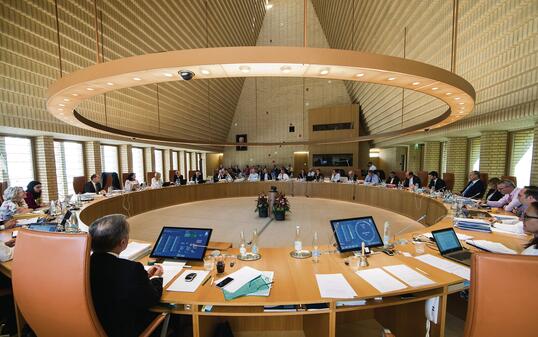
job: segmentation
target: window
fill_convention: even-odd
[[[441,145],[441,174],[446,173],[447,171],[447,154],[448,156],[447,149],[447,142],[442,142]]]
[[[73,178],[79,176],[84,176],[84,168],[83,147],[81,143],[65,141],[54,141],[55,160],[58,192],[60,199],[70,194],[74,194],[73,182]]]
[[[513,132],[511,135],[511,144],[510,169],[509,171],[511,176],[515,176],[517,179],[517,183],[518,187],[523,187],[530,184],[530,177],[534,137],[533,130],[527,130],[523,131]]]
[[[191,170],[191,154],[190,152],[186,152],[185,154],[186,170],[186,177],[188,178],[189,171]]]
[[[118,154],[118,150],[117,146],[109,145],[101,145],[101,157],[103,169],[103,172],[114,172],[118,173],[119,171]]]
[[[185,168],[185,154],[182,150],[180,153],[179,151],[179,168],[180,174],[186,177]]]
[[[176,151],[172,151],[172,170],[178,170],[178,152]]]
[[[318,167],[339,167],[337,166],[344,167],[351,167],[353,164],[353,154],[313,154],[313,166]]]
[[[27,138],[11,137],[0,137],[0,162],[1,178],[8,181],[9,186],[20,186],[25,188],[30,181],[34,180],[33,152],[31,139]]]
[[[163,176],[163,151],[161,150],[156,149],[155,151],[154,149],[155,159],[155,166],[154,171],[157,172],[161,173],[161,176]]]
[[[352,123],[336,123],[332,124],[317,124],[313,125],[313,131],[328,131],[341,130],[352,129]]]
[[[135,173],[137,180],[142,181],[144,181],[145,174],[144,173],[144,160],[143,149],[141,148],[132,147],[132,165],[133,173]]]
[[[475,138],[469,139],[469,166],[468,170],[471,171],[479,171],[480,163],[480,137]]]

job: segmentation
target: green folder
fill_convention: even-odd
[[[230,292],[224,289],[222,289],[224,296],[225,300],[232,300],[239,297],[246,296],[250,294],[258,292],[261,290],[265,290],[270,288],[270,282],[267,282],[263,275],[260,275],[244,285],[235,292]]]

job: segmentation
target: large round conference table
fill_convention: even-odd
[[[427,286],[411,287],[396,291],[382,293],[355,274],[356,270],[345,264],[345,259],[349,254],[330,253],[321,255],[319,263],[315,263],[310,259],[295,259],[289,256],[291,248],[259,248],[262,258],[257,261],[237,261],[232,269],[228,264],[224,275],[245,266],[249,266],[262,271],[274,271],[274,282],[268,297],[242,297],[229,301],[225,300],[221,290],[208,282],[198,288],[194,293],[178,292],[164,291],[160,304],[152,310],[179,314],[192,321],[192,336],[211,337],[218,324],[227,320],[236,336],[304,336],[308,337],[343,336],[377,336],[381,334],[381,326],[390,329],[398,337],[411,337],[424,336],[426,331],[425,302],[431,298],[440,297],[438,324],[431,324],[430,336],[445,336],[447,304],[452,295],[468,288],[469,284],[465,279],[415,259],[415,248],[411,240],[414,235],[452,226],[451,210],[445,203],[428,195],[402,190],[356,184],[301,182],[297,181],[277,182],[263,182],[218,183],[167,187],[120,194],[111,197],[99,198],[86,204],[79,213],[80,222],[87,225],[101,216],[116,213],[132,216],[172,205],[220,198],[256,196],[263,192],[267,193],[273,185],[285,195],[332,199],[377,207],[415,219],[426,214],[424,229],[398,235],[396,239],[402,243],[396,245],[397,254],[392,257],[377,251],[368,258],[369,266],[361,269],[375,268],[404,264],[420,272],[435,283]],[[357,294],[357,298],[344,300],[321,297],[315,274],[342,274]],[[520,253],[528,237],[489,233],[469,232],[455,229],[476,238],[499,242]],[[308,304],[327,304],[327,309],[284,312],[266,312],[263,307],[289,304],[304,306]],[[439,252],[431,245],[427,245],[425,253],[439,257]],[[225,254],[238,254],[237,247],[225,250]],[[3,272],[9,273],[11,263],[2,264]],[[363,300],[343,307],[340,302]],[[210,312],[202,311],[203,305],[213,305]],[[191,263],[194,269],[203,269],[203,264]],[[143,257],[140,262],[147,263],[149,257]],[[335,248],[326,246],[321,249],[329,251]],[[226,243],[214,243],[226,248]],[[460,312],[460,317],[464,318],[465,312]]]

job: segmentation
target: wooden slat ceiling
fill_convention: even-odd
[[[508,0],[500,1],[478,0],[459,0],[458,32],[456,64],[456,73],[470,82],[477,92],[477,103],[472,118],[537,100],[538,85],[536,80],[538,64],[536,39],[538,35],[536,20],[538,16],[538,3],[534,0]],[[404,33],[406,29],[405,57],[425,62],[450,70],[453,1],[439,0],[432,1],[416,0],[397,1],[387,0],[311,0],[331,48],[352,49],[404,57]],[[399,128],[402,124],[402,90],[384,86],[347,82],[346,86],[353,102],[361,103],[367,128],[372,134]],[[406,90],[403,94],[403,127],[439,115],[446,107],[432,99]]]
[[[104,62],[125,57],[172,50],[210,47],[255,45],[265,14],[265,0],[178,0],[172,1],[150,0],[97,0],[100,52]],[[241,78],[189,82],[180,81],[121,90],[83,102],[78,111],[88,118],[119,128],[191,139],[206,139],[224,141],[228,133],[243,82]],[[52,118],[45,110],[45,91],[52,81],[59,77],[59,64],[54,0],[7,0],[1,2],[2,48],[3,78],[2,125],[33,128],[56,132],[85,135],[94,134],[70,126]],[[57,0],[63,74],[96,64],[96,45],[94,21],[94,2],[89,0]]]

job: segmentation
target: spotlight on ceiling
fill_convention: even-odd
[[[180,74],[181,79],[188,81],[192,79],[195,75],[195,73],[189,70],[182,70],[178,71],[179,76]]]

